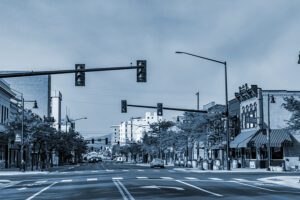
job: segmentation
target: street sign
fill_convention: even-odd
[[[16,134],[15,137],[15,142],[21,142],[21,138],[20,134]]]

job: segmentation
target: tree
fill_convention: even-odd
[[[300,101],[296,99],[292,96],[290,97],[288,97],[284,98],[285,102],[284,104],[283,102],[283,107],[287,110],[291,112],[292,112],[292,116],[290,118],[287,122],[289,126],[290,129],[295,131],[300,129]]]

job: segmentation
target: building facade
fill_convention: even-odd
[[[288,160],[295,160],[289,155],[298,150],[298,159],[300,155],[300,149],[296,150],[293,148],[297,148],[297,142],[293,134],[288,129],[288,121],[292,115],[292,113],[288,111],[283,107],[283,103],[285,103],[285,98],[294,96],[296,99],[300,99],[300,91],[274,90],[263,90],[255,85],[249,86],[246,84],[239,88],[239,92],[234,95],[240,103],[240,128],[241,130],[230,144],[230,148],[232,148],[233,167],[245,167],[258,168],[256,167],[264,168],[269,167],[268,162],[268,139],[270,139],[271,155],[271,166],[277,166],[282,165],[289,166],[290,164]],[[270,138],[268,138],[268,132],[270,129]]]
[[[119,127],[120,145],[124,145],[135,142],[142,142],[142,139],[145,133],[150,131],[150,124],[155,123],[162,121],[163,118],[161,116],[157,116],[157,114],[155,111],[153,114],[149,112],[145,112],[145,117],[139,117],[133,118],[133,117],[128,121],[122,122]]]

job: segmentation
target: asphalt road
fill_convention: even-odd
[[[280,185],[276,184],[263,182],[258,179],[270,176],[270,173],[197,173],[174,170],[171,166],[164,169],[153,169],[135,165],[106,162],[97,164],[83,164],[75,166],[70,166],[45,174],[29,175],[7,176],[0,176],[0,199],[10,200],[53,199],[73,200],[94,199],[122,199],[126,200],[141,199],[220,199],[240,200],[249,199],[276,199],[280,200],[289,199],[300,199],[300,190],[295,188]],[[271,175],[276,177],[276,174]]]

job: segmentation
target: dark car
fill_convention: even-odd
[[[156,158],[151,161],[153,162],[150,162],[150,167],[152,168],[157,167],[164,168],[164,161],[161,159]]]
[[[101,157],[93,157],[89,158],[88,162],[91,163],[93,163],[102,162],[102,161]]]

